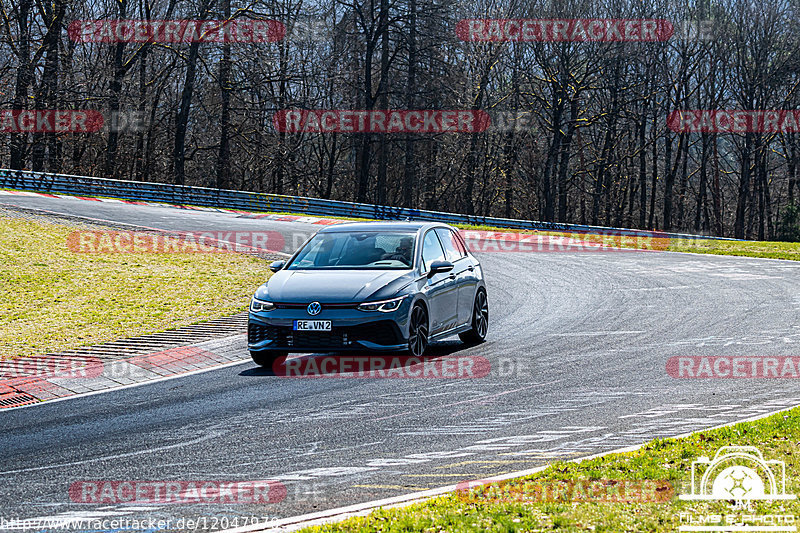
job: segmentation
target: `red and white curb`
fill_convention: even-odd
[[[450,494],[460,489],[457,484],[448,486],[342,507],[288,518],[272,522],[268,525],[258,524],[218,531],[218,533],[286,533],[310,527],[334,524],[353,517],[365,516],[380,508],[387,509],[400,508],[427,501],[436,497]],[[799,404],[767,413],[670,437],[676,439],[686,438],[696,433],[714,430],[742,423],[751,422],[800,407]],[[548,464],[537,467],[480,479],[484,484],[529,476],[544,471],[552,465]],[[570,460],[566,462],[579,463],[613,454],[635,452],[649,443],[649,441],[637,445],[615,449]]]
[[[8,371],[0,375],[0,412],[32,406],[39,404],[141,385],[240,364],[250,360],[239,351],[233,350],[213,351],[214,346],[224,341],[231,342],[229,337],[200,343],[196,345],[177,347],[124,359],[100,361],[95,358],[85,366],[81,366],[77,372],[56,373],[26,376],[10,376]],[[44,368],[52,367],[53,356],[48,359],[43,356],[40,366]],[[36,367],[37,358],[25,359],[23,365]],[[18,360],[4,362],[13,365]]]
[[[258,214],[248,213],[242,218],[262,219],[274,221],[283,221],[296,222],[320,225],[330,225],[350,222],[349,220],[333,219],[324,218],[312,216],[288,215],[276,214]]]

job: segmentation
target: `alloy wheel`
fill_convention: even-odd
[[[474,306],[474,329],[478,336],[482,339],[486,336],[488,329],[488,319],[489,315],[488,302],[486,295],[482,290],[477,294]]]
[[[410,319],[408,344],[410,353],[416,357],[421,357],[427,348],[428,342],[428,320],[427,313],[421,305],[416,305],[412,311]]]

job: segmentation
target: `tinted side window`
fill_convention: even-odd
[[[463,258],[467,256],[467,252],[464,241],[462,236],[454,232],[453,236],[456,246]]]
[[[445,254],[437,237],[433,230],[429,230],[425,235],[423,242],[422,258],[423,260],[423,267],[426,271],[430,269],[430,264],[435,261],[440,260],[445,260]]]
[[[450,230],[442,228],[437,228],[436,231],[445,250],[447,261],[454,262],[463,257],[457,246],[457,240]]]

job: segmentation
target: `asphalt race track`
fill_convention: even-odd
[[[485,268],[490,302],[490,330],[486,344],[464,350],[457,339],[434,345],[432,355],[482,356],[491,363],[491,373],[480,379],[293,379],[273,376],[250,362],[188,377],[0,413],[0,490],[4,519],[61,516],[152,518],[266,516],[282,518],[487,477],[709,427],[800,404],[797,382],[790,379],[674,379],[664,369],[669,356],[800,355],[800,263],[733,257],[631,251],[623,252],[477,253]],[[67,488],[79,480],[265,480],[279,480],[288,488],[285,500],[277,504],[97,505],[71,503]],[[219,231],[275,230],[283,233],[288,251],[320,226],[242,218],[234,214],[47,198],[1,197],[0,202],[170,230]],[[247,356],[243,336],[224,341]]]

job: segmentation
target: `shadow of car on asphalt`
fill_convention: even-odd
[[[313,358],[320,361],[327,358],[354,358],[364,359],[368,371],[372,359],[382,358],[395,362],[396,367],[407,369],[416,365],[440,361],[452,355],[458,356],[459,353],[474,347],[456,340],[444,340],[430,344],[424,357],[418,358],[413,357],[404,352],[389,352],[383,353],[372,351],[355,351],[346,353],[338,352],[326,352],[299,354],[291,354],[289,359],[296,364],[298,359],[307,369],[309,360]],[[290,378],[305,377],[311,378],[340,377],[338,371],[330,372],[323,372],[317,369],[314,375],[304,376],[285,376],[285,364],[279,358],[278,366],[271,369],[256,366],[248,368],[240,372],[239,376],[250,376],[257,377],[266,376]],[[368,379],[372,376],[340,376],[364,379]],[[312,368],[319,369],[315,364]]]

